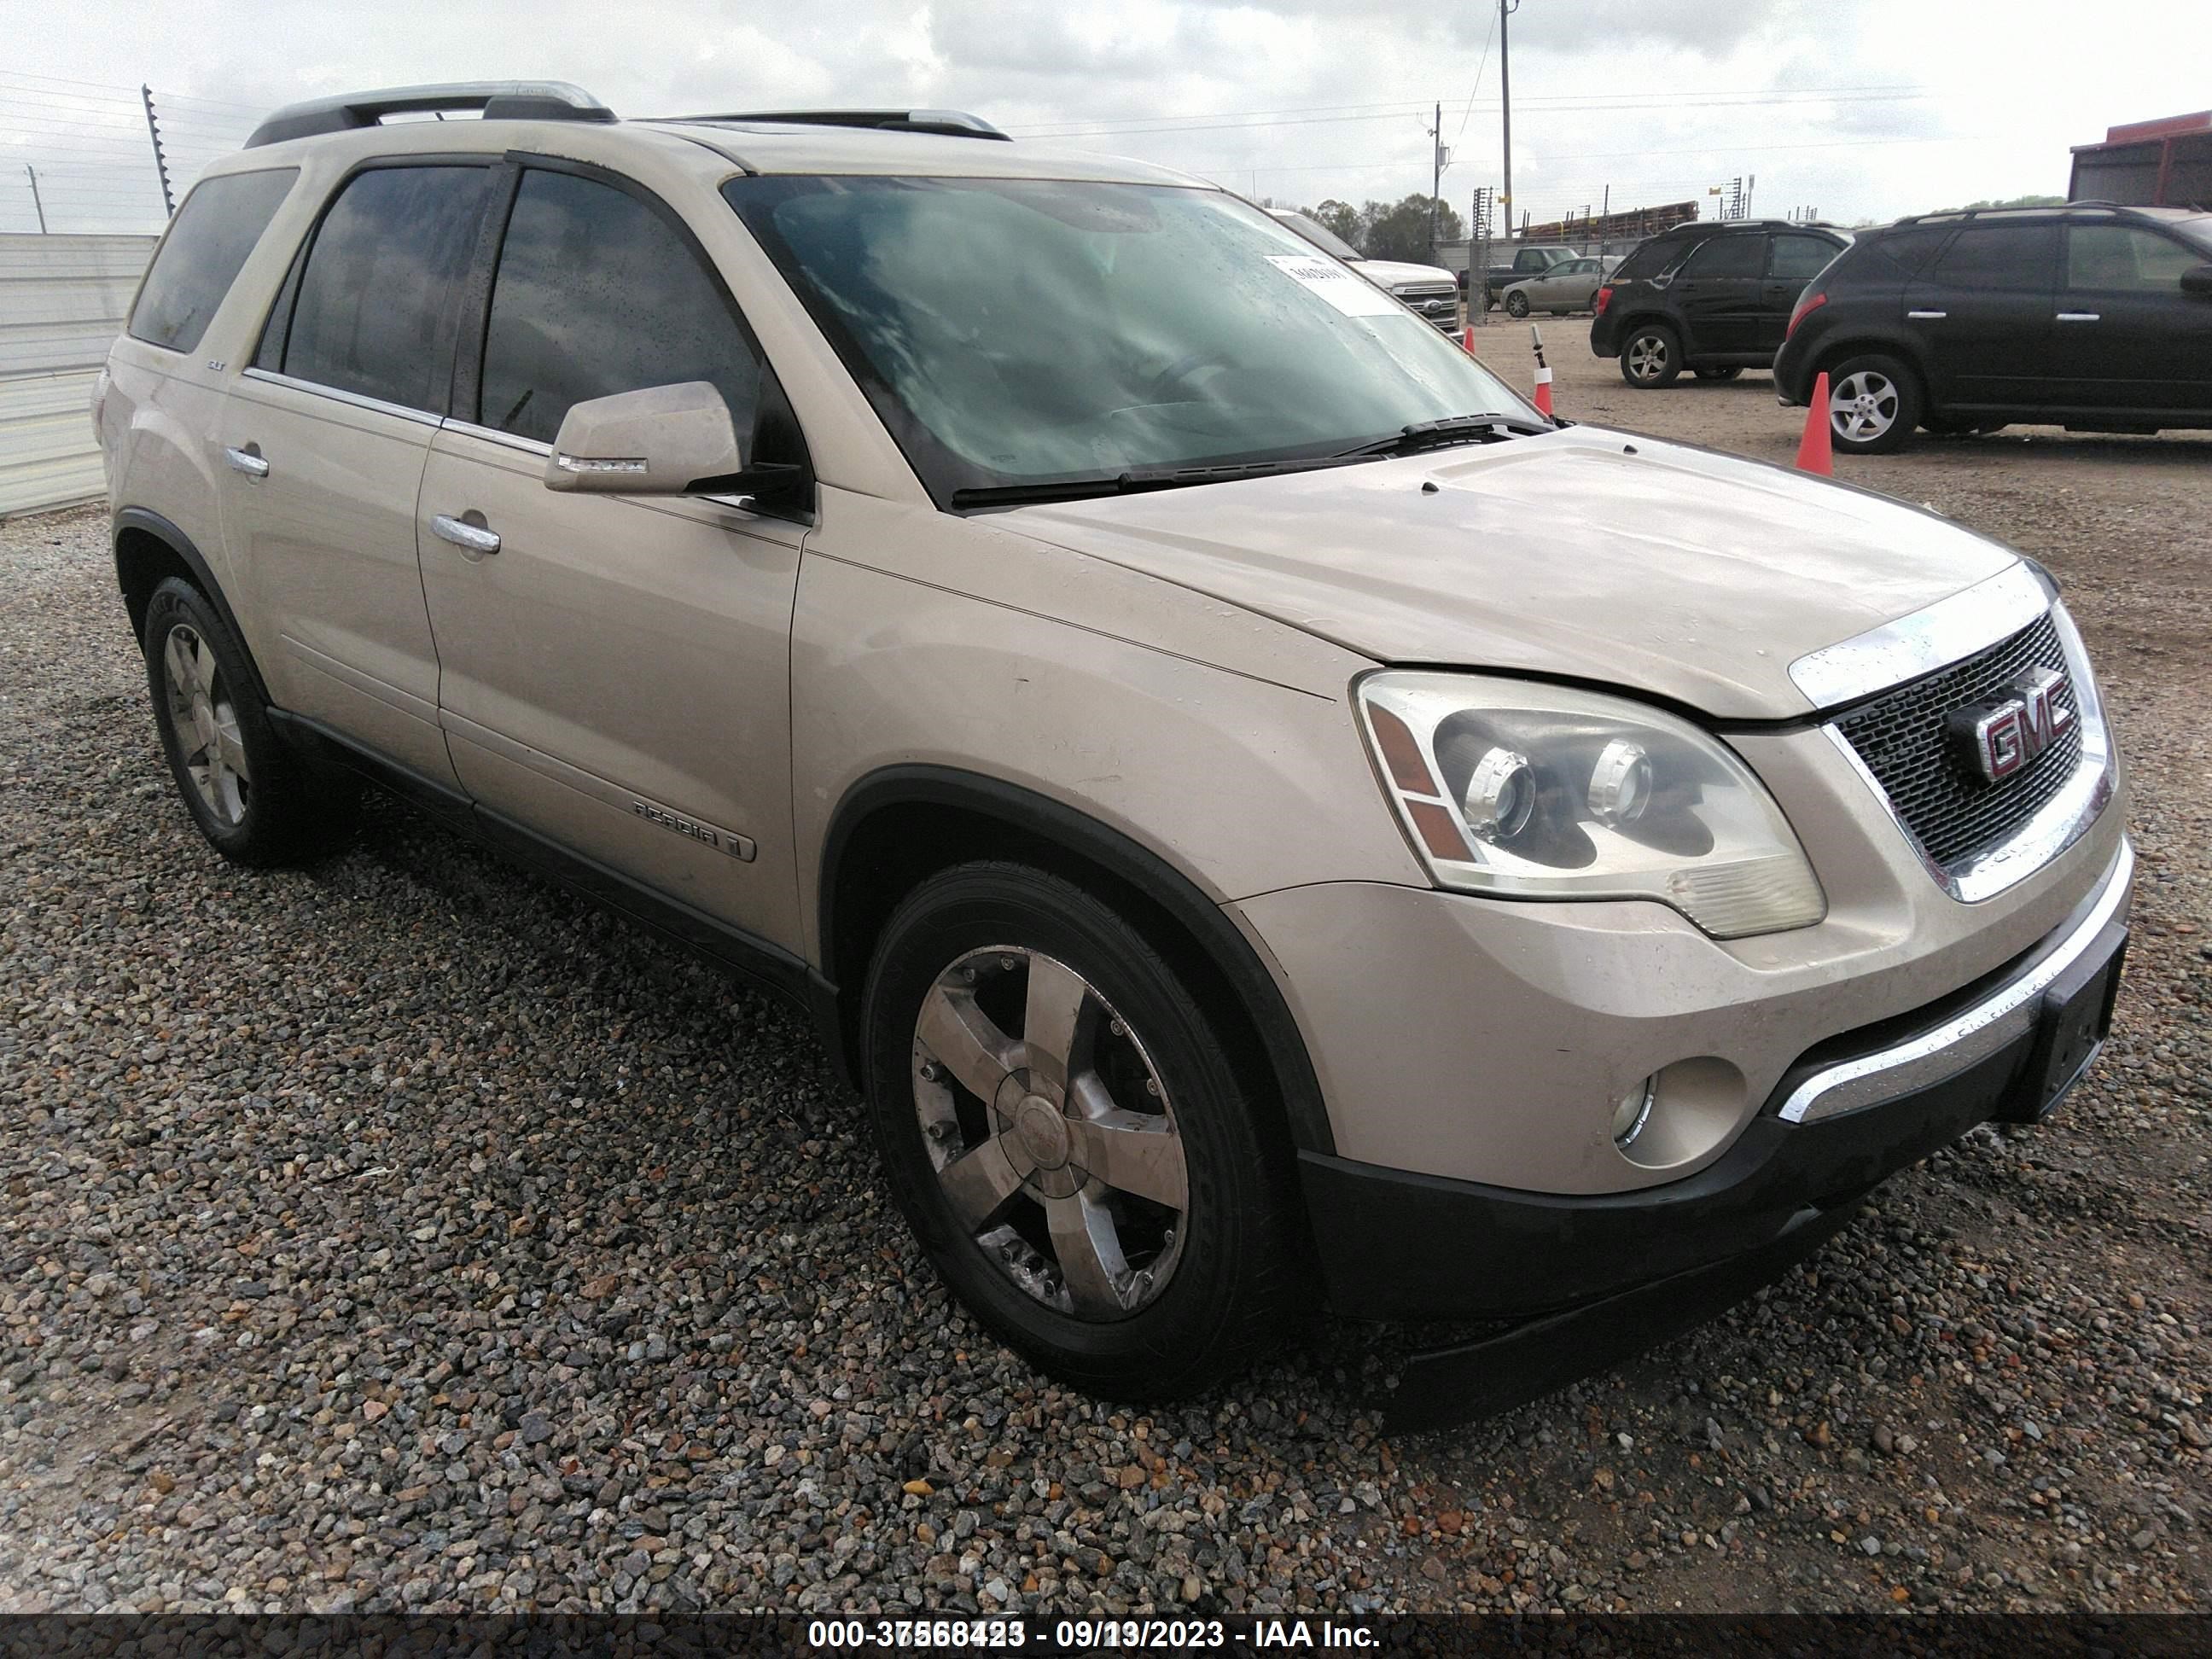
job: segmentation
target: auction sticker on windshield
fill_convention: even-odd
[[[1346,314],[1353,316],[1388,314],[1395,307],[1389,297],[1364,279],[1329,260],[1313,256],[1291,254],[1267,256],[1269,263]]]

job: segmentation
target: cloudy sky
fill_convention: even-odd
[[[152,229],[162,216],[137,87],[149,82],[179,175],[234,148],[261,111],[295,98],[381,85],[472,78],[548,77],[578,81],[625,115],[835,105],[940,106],[973,110],[1024,137],[1147,157],[1276,201],[1392,199],[1429,185],[1431,107],[1442,103],[1449,200],[1500,182],[1499,58],[1494,0],[1132,0],[1096,8],[989,0],[815,0],[806,6],[667,0],[0,0],[0,230],[35,230],[31,165],[53,230]],[[1753,212],[1778,215],[1807,206],[1842,222],[2066,186],[2069,145],[2100,137],[2107,125],[2198,109],[2212,100],[2212,4],[2190,0],[1521,0],[1510,27],[1516,204],[1540,221],[1611,199],[1615,209],[1705,197],[1711,185],[1754,177]]]

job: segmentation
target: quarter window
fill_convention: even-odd
[[[720,287],[685,240],[655,208],[623,190],[573,175],[533,168],[525,173],[506,234],[492,295],[484,346],[478,420],[487,427],[550,443],[573,404],[654,386],[707,380],[722,392],[740,434],[752,429],[759,398],[760,365]]]
[[[1766,238],[1759,235],[1734,234],[1716,236],[1706,240],[1690,257],[1682,271],[1683,277],[1701,279],[1758,277],[1765,265]]]
[[[297,178],[297,169],[288,168],[222,175],[204,179],[188,195],[152,264],[131,313],[128,332],[139,340],[182,352],[193,351],[237,275]]]
[[[292,377],[416,410],[441,414],[447,407],[453,325],[461,279],[473,251],[488,187],[488,170],[474,166],[375,167],[353,178],[325,216],[306,259],[282,353],[282,370]]]
[[[2070,226],[2068,232],[2067,285],[2070,289],[2177,293],[2181,272],[2204,261],[2202,254],[2149,230],[2119,225]]]
[[[2053,282],[2057,248],[2057,226],[2047,223],[2022,225],[1971,225],[1961,230],[1930,270],[1930,279],[1939,283],[1978,289],[2048,290]]]

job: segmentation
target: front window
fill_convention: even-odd
[[[1487,414],[1528,426],[1540,422],[1504,384],[1421,319],[1257,210],[1215,190],[1132,184],[957,179],[752,177],[732,180],[723,191],[834,343],[941,505],[988,499],[990,491],[1041,485],[1112,488],[1134,473],[1231,465],[1310,465],[1429,422]]]

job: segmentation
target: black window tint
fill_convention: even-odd
[[[723,393],[741,435],[752,428],[761,380],[757,361],[720,288],[680,234],[651,205],[617,188],[571,175],[532,168],[524,176],[507,231],[491,300],[483,363],[479,420],[485,426],[550,442],[571,404],[619,392],[684,381],[709,380]]]
[[[460,279],[472,252],[489,180],[486,168],[466,167],[374,167],[353,178],[326,215],[315,237],[301,274],[283,354],[284,374],[413,409],[441,413],[446,405],[453,316]]]
[[[1960,230],[1931,268],[1932,281],[1958,287],[2010,289],[2049,289],[2054,280],[2059,229],[2052,223],[2019,225],[1970,225]]]
[[[1615,281],[1626,282],[1654,276],[1665,268],[1673,255],[1682,246],[1679,241],[1667,242],[1647,240],[1631,251],[1613,273]]]
[[[1724,234],[1706,240],[1690,257],[1681,273],[1685,278],[1730,278],[1760,276],[1765,262],[1765,237],[1755,234]]]
[[[1839,250],[1832,244],[1822,239],[1808,235],[1784,234],[1773,237],[1766,274],[1772,279],[1802,283],[1817,276],[1836,256]]]
[[[1871,244],[1876,250],[1907,275],[1917,275],[1954,232],[1954,225],[1945,224],[1917,227],[1886,232]]]
[[[2179,294],[2180,272],[2204,261],[2202,253],[2151,230],[2121,224],[2070,226],[2067,240],[2067,286],[2072,289]]]
[[[138,339],[180,351],[193,351],[240,269],[296,179],[297,168],[221,175],[203,180],[185,199],[144,281],[129,323],[129,332]]]

